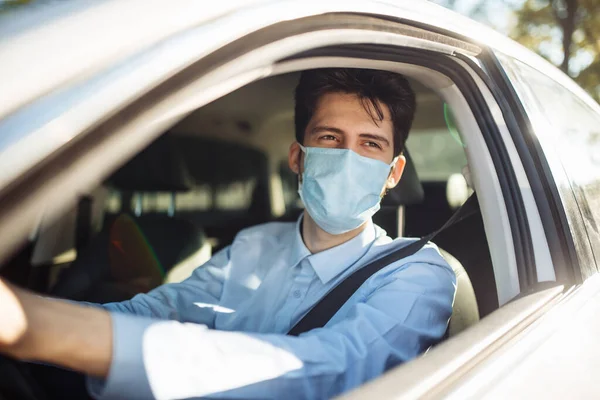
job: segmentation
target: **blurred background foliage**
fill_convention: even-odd
[[[436,3],[459,12],[486,24],[507,35],[549,60],[574,79],[600,103],[600,0],[431,0]]]

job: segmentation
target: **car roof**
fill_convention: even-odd
[[[485,37],[486,44],[523,57],[530,55],[509,39],[485,26],[428,1],[400,0],[389,1],[327,0],[320,1],[290,0],[224,0],[208,3],[195,0],[175,0],[167,2],[160,0],[78,0],[66,2],[47,1],[35,2],[0,14],[0,85],[3,89],[0,93],[0,118],[30,101],[56,88],[87,77],[175,34],[196,26],[208,26],[211,21],[228,14],[250,12],[260,7],[273,10],[276,22],[299,17],[334,12],[365,13],[403,19],[434,26],[470,39]],[[273,14],[264,20],[266,24],[274,22]],[[248,20],[250,30],[257,24]]]

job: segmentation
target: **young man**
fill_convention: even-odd
[[[182,283],[165,285],[125,302],[93,307],[42,298],[0,282],[0,352],[20,358],[55,364],[90,374],[89,390],[100,399],[161,399],[203,397],[247,398],[330,398],[382,374],[385,370],[417,356],[444,335],[451,312],[455,288],[455,275],[433,245],[427,245],[414,255],[387,266],[368,279],[325,326],[294,337],[285,334],[331,289],[353,272],[380,256],[411,242],[408,238],[392,240],[370,220],[386,191],[397,185],[406,161],[401,154],[414,116],[415,97],[407,81],[400,75],[382,71],[350,69],[327,69],[303,72],[296,91],[296,140],[289,149],[289,167],[299,175],[299,192],[306,209],[296,223],[270,223],[241,231],[233,242]]]

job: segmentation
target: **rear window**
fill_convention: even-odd
[[[420,180],[423,181],[447,181],[452,174],[461,173],[463,167],[467,165],[467,159],[462,145],[445,127],[440,129],[420,130],[411,132],[408,137],[406,146],[411,156]]]
[[[186,192],[179,193],[163,192],[134,192],[130,199],[129,204],[124,204],[123,193],[112,190],[106,202],[106,211],[112,214],[127,211],[140,215],[146,213],[170,213],[194,211],[209,211],[213,210],[224,211],[232,210],[239,211],[247,210],[251,206],[253,192],[256,185],[255,179],[242,182],[235,182],[213,188],[209,185],[203,185]]]

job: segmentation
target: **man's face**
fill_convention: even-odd
[[[336,93],[329,93],[322,96],[319,100],[314,114],[305,131],[304,145],[308,147],[328,147],[349,149],[363,156],[380,160],[389,164],[393,158],[393,126],[388,108],[382,104],[381,109],[384,115],[384,119],[375,123],[357,96],[352,94]]]
[[[357,96],[353,94],[337,93],[329,93],[324,95],[319,99],[315,112],[306,129],[303,145],[307,147],[320,147],[349,149],[362,156],[379,160],[387,164],[391,163],[394,157],[393,126],[388,107],[383,104],[380,105],[384,116],[383,120],[376,123],[366,110]],[[304,155],[296,141],[290,148],[289,160],[290,168],[299,175],[303,164]],[[405,159],[400,156],[383,190],[393,188],[397,183],[404,169]],[[377,114],[373,111],[373,116]]]

